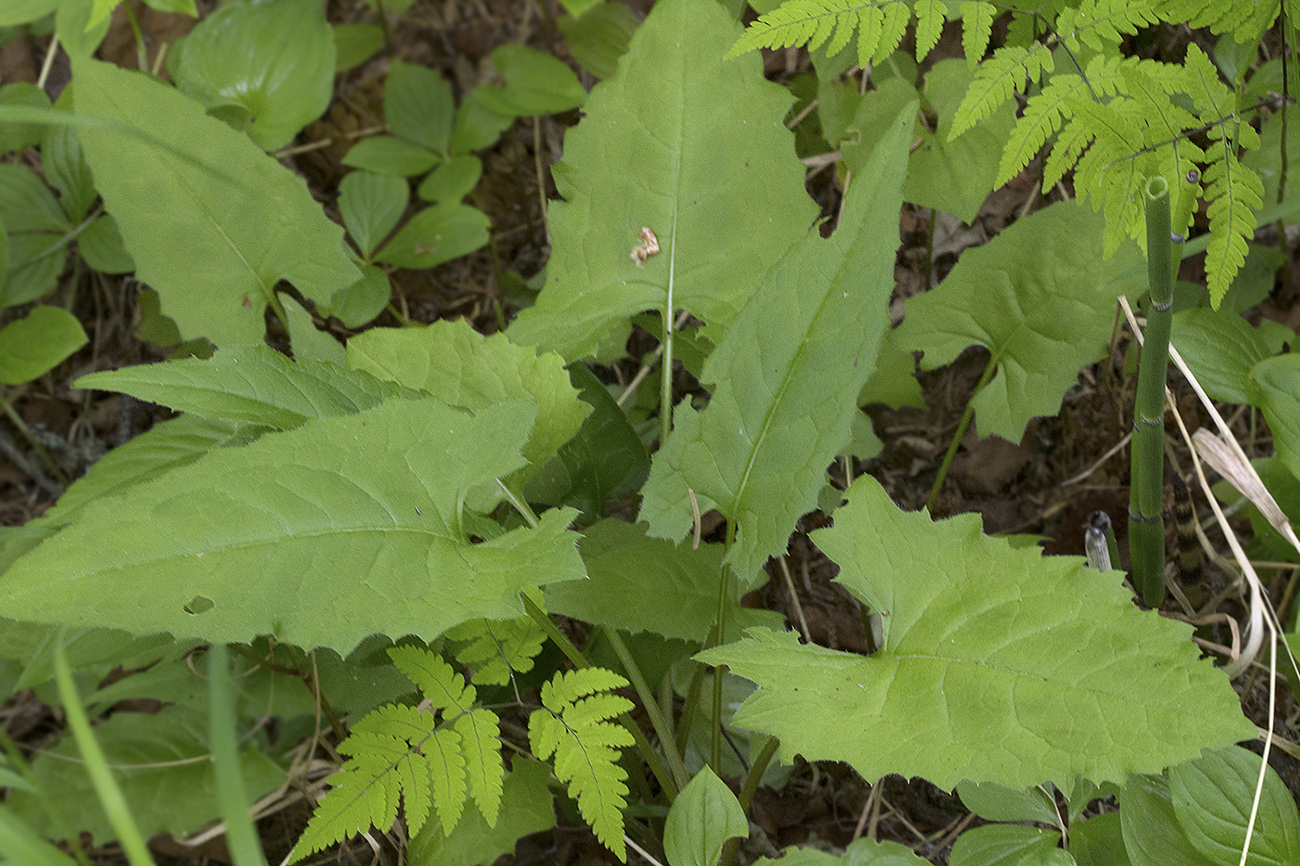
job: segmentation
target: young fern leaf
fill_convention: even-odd
[[[481,619],[468,621],[448,630],[445,635],[449,640],[467,644],[456,650],[455,657],[458,662],[473,669],[472,681],[479,685],[503,685],[509,682],[512,673],[525,673],[533,669],[535,657],[540,654],[546,636],[531,618],[525,616],[514,620],[496,621]]]
[[[627,730],[609,720],[633,708],[631,701],[610,692],[629,684],[621,676],[603,668],[589,668],[558,674],[543,686],[541,696],[543,706],[531,714],[529,721],[530,746],[536,757],[546,759],[554,755],[555,776],[567,783],[570,795],[576,799],[583,818],[592,826],[598,840],[623,861],[626,857],[621,810],[627,805],[626,773],[617,763],[621,749],[633,744],[632,736]]]
[[[1121,41],[1124,35],[1134,35],[1140,28],[1158,23],[1156,5],[1150,0],[1085,0],[1078,8],[1067,7],[1058,15],[1055,26],[1057,37],[1072,51],[1079,51],[1080,42],[1095,51],[1101,52]]]
[[[401,646],[388,650],[396,666],[418,686],[424,698],[419,707],[387,705],[364,716],[337,749],[348,758],[331,780],[332,788],[321,802],[290,856],[293,861],[372,827],[390,828],[397,817],[399,801],[404,802],[407,830],[412,836],[422,830],[432,811],[448,836],[460,820],[466,800],[472,797],[490,826],[495,826],[501,802],[503,767],[499,753],[497,716],[489,710],[475,707],[476,691],[439,656],[419,647]]]

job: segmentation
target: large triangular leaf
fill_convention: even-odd
[[[900,512],[875,480],[866,475],[849,488],[848,503],[835,513],[835,527],[813,533],[813,541],[841,566],[838,581],[882,616],[884,648],[867,657],[799,644],[795,635],[755,630],[746,640],[700,654],[706,663],[730,665],[733,672],[758,684],[760,690],[735,713],[736,725],[781,737],[783,759],[842,760],[871,781],[889,773],[923,777],[948,790],[964,779],[1021,788],[1050,781],[1067,790],[1078,775],[1095,782],[1124,780],[1129,772],[1153,772],[1255,733],[1225,675],[1199,656],[1189,626],[1137,609],[1115,573],[1096,574],[1079,557],[1045,557],[981,535],[978,515],[964,515],[935,524],[925,513]]]
[[[857,395],[873,370],[888,317],[908,136],[917,104],[911,103],[900,113],[867,162],[860,181],[850,187],[839,225],[828,240],[811,233],[774,268],[704,366],[702,381],[716,386],[707,409],[698,413],[684,403],[676,411],[674,431],[653,461],[640,515],[654,537],[681,539],[692,526],[692,490],[702,511],[715,507],[737,524],[739,536],[727,555],[744,585],[754,582],[768,557],[784,548],[799,516],[813,509],[825,480],[825,468],[849,441]]]
[[[758,56],[722,60],[741,28],[714,0],[661,0],[638,29],[615,75],[595,87],[584,106],[586,118],[565,136],[565,158],[553,168],[557,189],[564,200],[551,203],[548,216],[555,251],[547,267],[547,282],[536,307],[524,311],[509,332],[517,343],[553,348],[570,359],[594,354],[604,344],[621,353],[629,315],[665,306],[665,291],[671,291],[674,309],[686,309],[720,331],[730,323],[763,274],[810,225],[817,210],[804,192],[802,167],[793,158],[793,138],[780,121],[792,101],[788,91],[763,80]],[[630,256],[643,226],[656,233],[662,252],[639,269]]]
[[[175,320],[185,341],[203,336],[220,345],[259,343],[265,334],[264,313],[277,280],[288,280],[305,296],[322,304],[361,277],[344,252],[342,227],[330,222],[307,190],[305,182],[224,123],[207,115],[199,104],[153,78],[86,58],[74,60],[75,104],[78,114],[110,121],[77,127],[97,187],[136,264],[139,278],[159,293],[163,312]]]
[[[123,497],[87,503],[74,523],[14,563],[0,588],[0,615],[39,622],[108,623],[135,633],[168,631],[177,636],[242,642],[267,633],[302,646],[327,645],[345,654],[372,632],[433,638],[452,625],[475,617],[506,618],[522,615],[519,588],[582,576],[583,568],[567,525],[575,512],[563,508],[546,512],[536,530],[514,530],[483,544],[472,544],[462,524],[462,501],[470,489],[516,470],[536,412],[532,403],[516,400],[471,415],[434,400],[392,400],[359,414],[310,421],[286,433],[269,433],[246,447],[219,449],[156,480],[135,485]]]
[[[907,301],[905,318],[896,335],[899,345],[925,352],[921,367],[926,370],[950,363],[972,343],[988,347],[999,370],[972,401],[980,435],[996,434],[1017,443],[1031,417],[1056,414],[1065,390],[1075,383],[1079,368],[1102,357],[1113,322],[1115,297],[1124,293],[1136,298],[1146,285],[1145,265],[1135,245],[1127,244],[1108,260],[1102,257],[1103,217],[1073,202],[1054,205],[1014,223],[989,243],[967,251],[938,288]]]

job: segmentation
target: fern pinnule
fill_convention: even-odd
[[[455,671],[439,656],[419,647],[409,646],[397,646],[389,649],[388,654],[400,671],[413,681],[434,709],[467,712],[473,705],[476,699],[475,687],[466,684],[463,676]]]
[[[530,618],[525,616],[513,620],[495,621],[480,619],[468,621],[447,631],[445,635],[449,641],[466,643],[455,652],[457,661],[473,670],[472,680],[479,685],[503,685],[509,682],[511,673],[525,673],[533,668],[535,657],[540,654],[545,638],[541,628]]]
[[[1212,303],[1216,308],[1226,294],[1233,278],[1243,265],[1248,248],[1247,239],[1256,229],[1255,210],[1262,206],[1264,188],[1259,176],[1237,159],[1235,148],[1225,136],[1210,152],[1220,152],[1223,157],[1210,163],[1203,175],[1211,237],[1207,250],[1206,263],[1207,280]]]
[[[916,0],[914,8],[917,20],[915,39],[916,47],[916,58],[919,64],[937,44],[944,26],[946,5],[940,0]]]
[[[1193,29],[1208,28],[1216,35],[1230,32],[1237,43],[1257,42],[1264,30],[1271,26],[1280,10],[1280,4],[1268,3],[1226,3],[1221,0],[1204,0],[1200,5],[1200,10],[1180,16],[1181,20],[1186,20],[1188,27]]]
[[[627,681],[614,672],[600,668],[587,668],[557,675],[543,686],[541,696],[543,707],[533,712],[529,720],[529,744],[537,758],[548,758],[553,754],[556,777],[567,783],[570,795],[576,799],[583,818],[592,826],[598,840],[622,860],[626,858],[621,809],[627,805],[626,772],[617,763],[621,749],[633,744],[633,738],[627,730],[609,720],[632,709],[632,702],[610,692],[627,685]]]
[[[999,12],[992,3],[981,0],[964,0],[959,6],[963,25],[963,50],[968,66],[973,68],[982,59],[990,40],[993,22]]]
[[[503,793],[503,765],[499,750],[500,722],[496,714],[486,709],[477,708],[456,718],[452,727],[462,738],[465,766],[469,792],[490,826],[495,826]]]
[[[770,12],[764,14],[751,24],[727,53],[728,59],[758,48],[781,48],[805,44],[813,51],[831,38],[827,53],[833,56],[847,44],[858,24],[859,14],[872,7],[874,3],[849,0],[790,0]]]

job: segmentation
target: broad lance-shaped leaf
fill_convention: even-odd
[[[813,541],[841,567],[839,582],[882,616],[883,648],[867,657],[801,644],[795,635],[753,629],[747,639],[696,656],[709,664],[726,664],[760,688],[735,714],[736,725],[780,737],[783,759],[842,760],[870,781],[891,773],[924,777],[945,790],[962,781],[991,782],[1018,789],[1048,781],[1067,791],[1077,775],[1094,782],[1123,781],[1128,773],[1150,773],[1255,734],[1226,676],[1197,654],[1190,626],[1137,609],[1115,573],[1096,574],[1078,557],[1045,557],[981,535],[978,515],[964,515],[935,523],[924,513],[902,513],[875,480],[866,475],[853,484],[832,528],[813,532]]]
[[[309,419],[349,414],[372,408],[391,396],[415,397],[415,392],[361,371],[350,371],[334,364],[302,359],[296,361],[264,345],[221,348],[209,359],[192,358],[89,374],[77,380],[75,387],[123,392],[188,414],[260,423],[285,431]]]
[[[526,398],[538,404],[538,415],[523,453],[533,473],[579,430],[591,407],[580,399],[561,358],[552,352],[539,355],[532,349],[514,345],[503,335],[482,336],[465,322],[440,321],[423,328],[374,328],[349,340],[347,350],[348,367],[432,394],[452,405],[475,412],[504,401]]]
[[[344,253],[342,228],[328,220],[302,181],[242,135],[204,112],[201,105],[153,78],[86,58],[73,59],[76,112],[137,127],[141,135],[131,135],[110,124],[80,126],[77,133],[106,208],[115,218],[140,279],[159,293],[163,312],[176,321],[184,340],[205,337],[220,345],[258,343],[265,336],[264,312],[277,280],[288,280],[305,296],[322,304],[362,276]]]
[[[574,536],[566,531],[573,509],[548,510],[537,528],[515,530],[475,545],[462,528],[462,503],[468,490],[519,468],[536,407],[527,401],[506,402],[472,415],[431,399],[393,399],[360,414],[312,420],[289,432],[267,434],[246,447],[219,449],[158,479],[131,487],[122,497],[86,504],[72,524],[17,561],[0,581],[0,615],[34,622],[109,623],[137,634],[167,631],[182,638],[243,642],[265,633],[304,647],[328,646],[344,654],[373,632],[433,639],[451,626],[471,618],[511,618],[524,613],[517,592],[524,587],[583,576]]]
[[[1103,217],[1074,202],[1053,205],[1012,224],[988,244],[966,251],[938,289],[910,299],[896,335],[899,345],[923,351],[922,369],[929,370],[952,362],[968,345],[981,344],[990,350],[998,372],[972,399],[979,435],[995,434],[1017,443],[1031,417],[1055,414],[1065,391],[1075,383],[1079,369],[1103,356],[1112,323],[1115,299],[1120,293],[1135,297],[1145,289],[1146,270],[1136,246],[1127,244],[1108,260],[1102,256]]]
[[[727,555],[744,585],[754,582],[768,556],[783,550],[798,518],[815,507],[826,467],[850,440],[851,421],[857,413],[856,397],[872,371],[888,319],[887,308],[898,241],[897,226],[910,126],[917,105],[913,101],[903,108],[850,188],[838,227],[828,240],[810,232],[771,272],[704,366],[702,380],[716,386],[707,409],[697,413],[685,402],[676,409],[674,431],[654,459],[639,518],[649,523],[651,536],[679,540],[689,531],[693,517],[690,490],[703,510],[715,507],[737,524],[739,536]]]
[[[638,29],[615,75],[595,87],[584,105],[585,119],[565,136],[565,158],[552,169],[562,201],[551,202],[548,217],[555,251],[547,267],[547,282],[534,308],[523,311],[508,333],[516,343],[554,349],[570,360],[606,349],[620,355],[629,327],[627,317],[648,309],[661,310],[671,289],[674,310],[685,309],[711,326],[715,343],[769,267],[812,223],[817,210],[804,191],[802,168],[793,158],[793,139],[781,121],[792,100],[788,91],[764,80],[758,55],[726,60],[722,59],[741,28],[714,0],[661,0]],[[661,251],[639,268],[630,256],[643,226],[655,231]]]

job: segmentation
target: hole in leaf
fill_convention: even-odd
[[[215,602],[209,598],[201,595],[197,595],[183,606],[184,611],[192,615],[197,615],[205,613],[209,611],[215,607]]]

